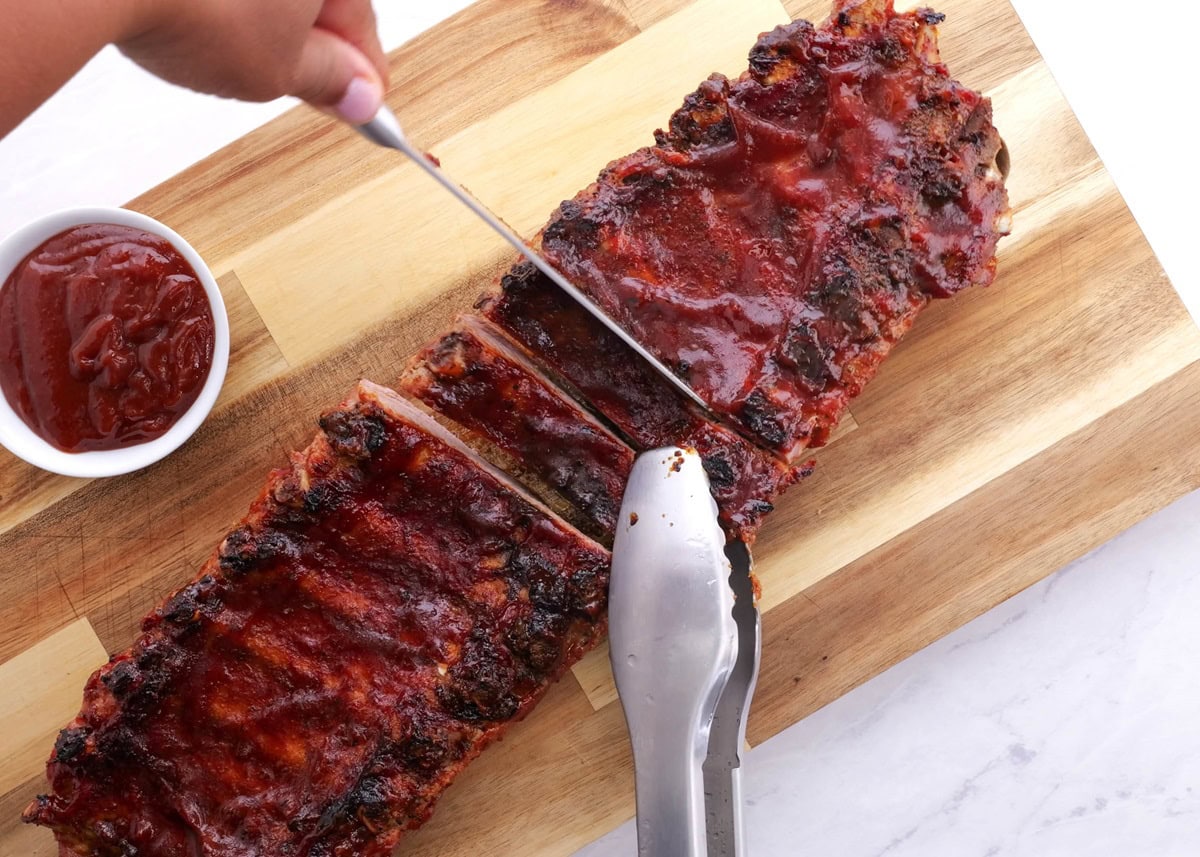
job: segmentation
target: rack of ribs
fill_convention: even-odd
[[[992,282],[997,239],[1009,228],[1000,143],[987,99],[953,81],[939,61],[934,27],[943,17],[926,9],[897,16],[888,0],[842,5],[820,30],[802,21],[764,35],[750,53],[750,69],[734,82],[715,74],[690,96],[651,146],[610,164],[592,186],[561,206],[542,234],[542,252],[563,274],[699,393],[712,410],[789,460],[809,445],[819,445],[929,300]]]
[[[28,814],[55,829],[65,853],[108,855],[358,855],[387,853],[403,829],[424,821],[442,788],[512,720],[525,714],[554,680],[602,637],[609,553],[552,514],[395,393],[364,381],[346,403],[321,417],[321,434],[285,468],[274,472],[246,518],[226,537],[197,579],[172,595],[144,622],[141,637],[88,680],[82,714],[59,735],[49,773],[54,794],[37,799]]]
[[[751,541],[779,495],[810,470],[802,451],[820,444],[927,302],[993,279],[996,241],[1008,230],[1004,153],[985,98],[953,81],[937,57],[935,12],[895,13],[889,0],[841,1],[823,27],[796,21],[761,37],[741,78],[704,81],[647,148],[612,163],[594,185],[560,207],[540,237],[544,254],[704,397],[712,411],[697,409],[614,335],[530,266],[519,263],[450,330],[409,361],[394,392],[364,381],[346,402],[322,416],[316,440],[279,470],[197,576],[145,619],[141,636],[88,680],[81,714],[61,732],[49,763],[50,792],[31,803],[24,819],[53,828],[63,855],[379,857],[424,819],[455,776],[603,636],[610,541],[626,475],[637,451],[672,444],[700,451],[728,535]]]

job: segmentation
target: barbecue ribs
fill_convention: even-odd
[[[715,75],[690,96],[652,146],[612,163],[593,186],[560,207],[541,237],[544,253],[708,400],[719,418],[695,408],[612,334],[528,265],[518,265],[455,328],[411,360],[398,386],[455,426],[606,539],[634,452],[671,443],[700,451],[728,533],[750,541],[778,495],[808,471],[800,452],[820,443],[928,301],[992,280],[996,240],[1008,230],[1001,146],[986,99],[954,82],[937,59],[935,12],[894,13],[890,0],[842,1],[822,28],[799,21],[764,35],[750,53],[750,70],[734,82]],[[52,792],[33,801],[24,819],[54,828],[62,853],[98,857],[378,857],[427,818],[438,796],[463,768],[603,634],[609,555],[400,395],[364,382],[342,406],[323,415],[315,442],[270,476],[264,492],[200,572],[144,621],[142,636],[88,680],[81,713],[60,735],[47,768]]]
[[[511,720],[523,715],[562,672],[603,636],[608,551],[561,522],[390,391],[364,382],[345,404],[321,417],[322,434],[285,469],[274,472],[246,519],[227,536],[198,579],[175,593],[144,622],[142,637],[88,680],[82,714],[60,734],[48,772],[54,794],[37,798],[26,818],[55,828],[64,852],[89,855],[384,855],[404,830],[425,821],[440,790]]]
[[[788,487],[811,472],[811,463],[792,465],[747,441],[735,432],[710,420],[621,340],[528,263],[517,264],[502,280],[497,293],[481,299],[480,308],[484,315],[529,349],[620,431],[638,451],[670,445],[696,449],[700,454],[726,531],[733,536],[751,542],[774,500]]]
[[[790,459],[808,445],[819,445],[928,300],[992,281],[997,238],[1007,230],[1007,202],[997,158],[1002,148],[987,99],[952,80],[939,62],[934,26],[943,17],[928,10],[896,15],[889,0],[843,3],[823,28],[800,21],[763,36],[750,54],[750,69],[734,82],[714,75],[689,97],[652,146],[609,164],[595,184],[561,206],[543,232],[541,249],[550,261],[682,378],[717,412],[730,418],[756,439]]]

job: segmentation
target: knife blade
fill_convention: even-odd
[[[370,122],[357,127],[358,131],[369,140],[381,146],[401,151],[482,220],[561,289],[607,327],[681,393],[707,412],[710,407],[688,384],[641,344],[582,291],[567,279],[543,257],[535,251],[500,218],[468,191],[450,178],[443,169],[414,146],[405,135],[395,114],[385,104]]]

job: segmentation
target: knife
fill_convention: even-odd
[[[438,164],[418,150],[406,137],[395,114],[386,105],[380,108],[374,119],[356,129],[367,139],[381,146],[397,150],[406,155],[524,256],[561,289],[613,332],[680,392],[704,410],[709,411],[707,403],[682,379],[645,348],[582,291],[569,281],[545,259],[528,245],[500,218],[460,185],[452,180]]]

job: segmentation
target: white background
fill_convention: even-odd
[[[1189,497],[798,724],[750,754],[746,769],[752,852],[758,855],[941,857],[1200,857],[1200,536],[1199,494]],[[1193,316],[1200,317],[1200,279],[1193,258],[1200,183],[1193,168],[1199,13],[1185,0],[1131,6],[1111,0],[1013,0]],[[121,204],[290,106],[235,104],[179,91],[144,75],[109,49],[0,146],[0,235],[44,212],[70,204]],[[384,41],[390,49],[466,5],[466,1],[376,0]],[[591,857],[634,853],[628,826],[584,851]]]

